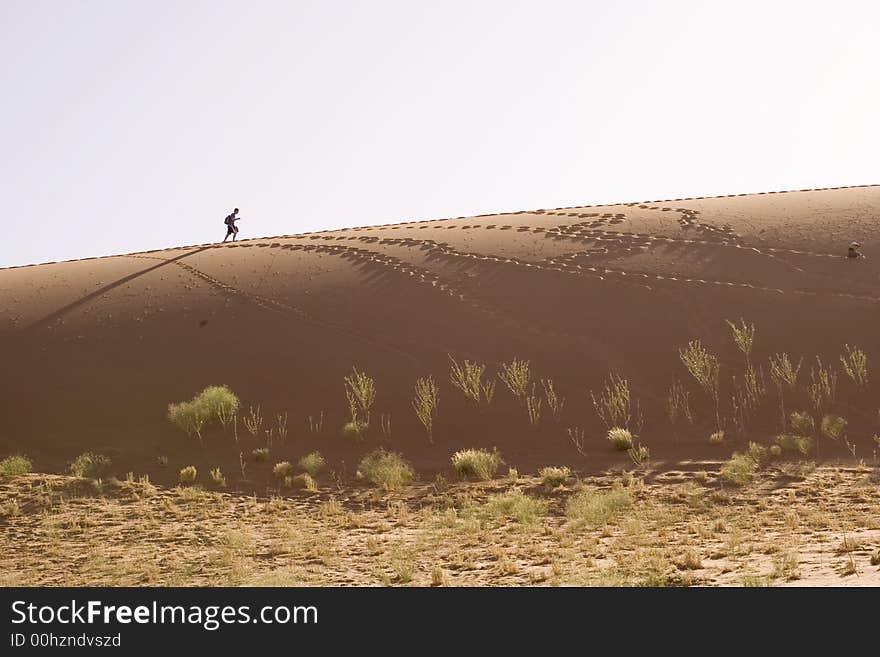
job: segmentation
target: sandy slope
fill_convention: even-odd
[[[720,448],[707,442],[713,420],[709,401],[688,378],[678,358],[678,348],[699,337],[722,361],[722,411],[729,416],[730,376],[742,376],[743,360],[723,319],[744,317],[757,324],[756,362],[782,350],[805,359],[804,382],[815,354],[835,363],[845,343],[860,345],[877,363],[880,301],[880,186],[850,188],[555,209],[329,231],[0,270],[0,335],[4,344],[1,454],[25,451],[42,471],[61,471],[69,459],[86,449],[108,453],[119,469],[169,478],[187,463],[237,472],[238,456],[263,443],[243,434],[239,445],[218,429],[207,432],[204,450],[178,432],[165,419],[166,404],[188,398],[209,383],[226,383],[268,417],[287,411],[291,433],[265,464],[251,464],[248,477],[262,481],[274,462],[320,448],[336,471],[350,476],[361,454],[381,444],[404,453],[424,475],[448,468],[450,452],[466,446],[498,447],[507,462],[524,470],[555,463],[595,470],[629,460],[608,448],[588,396],[613,369],[629,379],[645,413],[642,438],[660,464],[726,457],[746,440],[739,435]],[[559,423],[546,414],[537,430],[500,381],[496,400],[488,411],[475,410],[449,383],[449,354],[487,363],[492,374],[514,357],[530,359],[536,377],[551,377],[568,400]],[[378,392],[374,417],[391,413],[392,433],[386,441],[376,427],[363,445],[351,445],[338,435],[348,413],[341,379],[355,365],[375,378]],[[861,394],[841,374],[838,411],[850,420],[849,435],[861,457],[870,457],[877,424],[876,386]],[[432,373],[442,389],[434,446],[429,444],[410,407],[414,380]],[[690,384],[698,424],[674,437],[664,409],[673,374]],[[748,437],[766,443],[774,431],[772,394]],[[587,430],[587,457],[578,455],[566,437],[565,427]],[[852,239],[862,242],[869,258],[853,262],[842,256]],[[306,417],[324,412],[323,433],[310,433]],[[842,445],[827,443],[820,456],[834,458],[849,455]],[[167,476],[155,463],[158,455],[168,456]],[[807,407],[804,392],[794,406]]]

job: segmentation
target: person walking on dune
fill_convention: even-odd
[[[240,220],[238,216],[239,209],[235,207],[234,211],[225,218],[224,222],[227,226],[227,233],[223,240],[225,243],[229,236],[232,235],[232,241],[235,241],[236,236],[240,230],[235,225],[235,221]]]

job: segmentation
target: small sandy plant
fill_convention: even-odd
[[[605,425],[608,430],[617,427],[628,428],[631,417],[631,393],[628,381],[615,373],[611,373],[605,383],[604,389],[597,395],[591,390],[590,395],[595,411]]]
[[[303,456],[298,462],[298,467],[302,470],[306,472],[314,478],[317,478],[318,474],[326,467],[326,461],[322,455],[316,451]]]
[[[487,406],[491,404],[495,390],[495,382],[491,380],[484,382],[483,378],[486,368],[484,364],[473,363],[465,359],[461,365],[450,355],[449,357],[452,363],[450,373],[450,379],[454,387],[458,388],[471,402],[478,406],[483,405]]]
[[[75,477],[98,479],[108,473],[112,460],[104,455],[90,452],[86,452],[76,457],[69,465],[69,472]]]
[[[490,452],[483,449],[466,449],[454,453],[451,459],[454,468],[459,475],[467,477],[473,477],[480,480],[488,480],[493,478],[497,470],[503,462],[499,453],[494,450]]]
[[[865,390],[869,381],[868,376],[867,357],[865,353],[857,347],[852,347],[846,343],[844,354],[840,356],[840,360],[847,375],[858,387],[860,391]]]
[[[541,478],[542,484],[550,488],[555,488],[562,485],[568,480],[571,475],[570,468],[563,466],[547,466],[538,471],[538,476]]]
[[[379,449],[365,456],[361,461],[358,467],[358,472],[370,482],[386,490],[398,490],[410,484],[415,479],[415,472],[411,464],[399,454]]]
[[[681,383],[674,377],[667,397],[667,416],[673,428],[675,438],[676,427],[681,421],[685,421],[689,424],[693,424],[693,418],[690,407],[689,393]]]
[[[478,511],[478,515],[491,519],[502,520],[510,520],[522,524],[532,524],[538,521],[547,512],[548,506],[547,502],[524,494],[521,490],[517,489],[491,496],[483,508]]]
[[[269,448],[257,448],[252,451],[252,456],[256,462],[265,462],[268,458],[269,452]]]
[[[215,419],[221,422],[225,428],[229,422],[235,417],[240,405],[238,398],[226,385],[207,387],[189,401],[169,404],[167,414],[168,419],[180,429],[192,437],[197,437],[202,443],[202,430],[206,424]]]
[[[569,440],[581,456],[586,456],[585,447],[585,430],[579,427],[569,427],[566,431]]]
[[[542,398],[535,393],[535,386],[533,383],[531,394],[527,395],[525,401],[530,425],[533,427],[538,427],[540,423],[541,411],[543,402]]]
[[[633,437],[629,430],[619,427],[613,427],[607,431],[607,439],[616,450],[622,451],[626,451],[633,448]]]
[[[344,377],[345,390],[351,416],[351,422],[359,423],[365,427],[369,426],[371,409],[374,402],[376,393],[374,380],[363,372],[359,371],[353,366],[351,375]]]
[[[29,473],[33,466],[31,460],[22,455],[13,455],[3,459],[0,463],[0,476],[7,477],[14,477]]]
[[[294,469],[292,464],[288,461],[283,461],[275,464],[273,468],[273,475],[280,480],[283,481],[294,474]]]
[[[323,429],[324,412],[322,410],[318,416],[308,416],[307,420],[309,427],[310,433],[321,433]]]
[[[822,419],[820,427],[823,435],[833,440],[838,440],[844,436],[847,425],[847,422],[845,418],[835,415],[825,415]]]
[[[774,438],[776,445],[780,448],[782,452],[797,452],[803,455],[809,454],[813,446],[813,438],[806,436],[801,436],[790,434],[780,434]]]
[[[811,436],[815,429],[815,422],[811,414],[805,411],[800,412],[796,411],[790,414],[789,419],[791,428],[795,434],[803,436]]]
[[[722,465],[720,472],[720,478],[725,481],[736,486],[744,486],[752,481],[760,465],[750,455],[746,454],[734,453],[731,459]]]
[[[771,379],[777,388],[783,431],[786,425],[785,398],[785,390],[794,391],[797,385],[798,377],[802,364],[803,359],[799,360],[796,366],[793,363],[788,354],[783,352],[782,354],[774,354],[770,359],[770,375]]]
[[[709,443],[713,445],[719,445],[724,443],[725,439],[725,432],[722,430],[718,430],[710,435],[709,439]]]
[[[187,486],[191,485],[196,482],[197,474],[197,470],[194,466],[190,465],[180,470],[179,475],[179,484]]]
[[[275,429],[281,444],[285,444],[288,433],[288,415],[286,411],[285,413],[276,415],[276,424]]]
[[[347,439],[356,442],[361,442],[364,438],[365,432],[368,427],[358,420],[346,423],[341,430],[342,436]]]
[[[741,317],[738,325],[729,320],[725,320],[730,327],[733,333],[733,339],[738,349],[744,354],[747,364],[751,364],[751,355],[754,342],[755,328],[754,324],[747,324]]]
[[[414,398],[411,403],[414,410],[419,420],[425,428],[427,434],[428,442],[433,444],[433,424],[436,417],[439,401],[439,395],[437,386],[432,376],[421,378],[416,380]]]
[[[530,362],[526,360],[520,360],[515,357],[511,363],[502,363],[502,370],[498,376],[520,403],[524,403],[529,392],[529,386],[531,379]]]
[[[566,504],[566,516],[575,528],[600,526],[605,524],[629,510],[634,502],[631,492],[617,484],[609,490],[601,491],[593,488],[589,488],[576,493],[569,498]]]
[[[561,414],[565,403],[565,398],[560,396],[555,388],[554,383],[552,379],[540,379],[544,393],[544,399],[551,412],[554,421],[559,422],[561,418]]]
[[[716,428],[721,428],[719,401],[719,378],[720,368],[718,358],[705,349],[699,340],[690,341],[687,347],[679,350],[680,359],[688,371],[701,387],[713,400],[715,408]]]
[[[816,366],[811,368],[810,376],[811,380],[808,388],[808,392],[815,411],[819,414],[828,409],[834,402],[836,398],[837,384],[837,373],[824,366],[820,358],[817,355],[816,362]]]
[[[650,452],[649,448],[641,443],[640,443],[634,445],[627,451],[635,466],[641,466],[647,462],[650,457]]]
[[[217,488],[222,488],[226,487],[227,481],[225,476],[219,467],[216,467],[210,470],[209,475],[212,485]]]
[[[260,405],[259,404],[256,408],[249,406],[248,413],[243,418],[244,425],[248,432],[254,437],[255,437],[261,433],[263,418]]]

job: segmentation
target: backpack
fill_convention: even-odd
[[[224,222],[224,224],[228,226],[231,225],[234,218],[234,213],[225,217]]]

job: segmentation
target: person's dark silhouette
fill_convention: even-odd
[[[224,222],[227,226],[227,233],[223,240],[225,242],[231,234],[234,242],[239,230],[235,225],[235,221],[240,220],[238,216],[239,209],[235,207],[234,211],[225,218]]]

